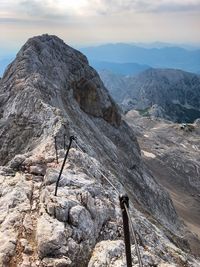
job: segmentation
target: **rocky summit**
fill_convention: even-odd
[[[142,259],[144,266],[200,266],[200,262],[187,239],[188,230],[178,216],[168,193],[156,180],[143,162],[134,130],[124,121],[117,106],[109,94],[96,71],[90,67],[86,57],[78,51],[68,46],[56,36],[43,35],[29,39],[6,70],[0,82],[0,185],[0,209],[0,266],[5,267],[46,267],[83,266],[96,267],[105,266],[112,267],[117,266],[122,267],[126,266],[121,213],[119,205],[118,192],[127,193],[130,199],[130,212],[137,236]],[[54,195],[55,187],[65,153],[64,138],[67,143],[71,135],[77,137],[70,150],[68,159],[59,184],[57,196]],[[132,248],[133,265],[138,266],[134,242]],[[58,162],[56,161],[55,138],[58,151]]]

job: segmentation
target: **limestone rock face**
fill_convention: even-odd
[[[70,266],[68,267],[117,266],[126,266],[123,236],[121,212],[119,206],[118,196],[113,188],[109,186],[101,175],[94,175],[99,172],[102,166],[95,161],[90,162],[90,174],[87,165],[83,167],[84,160],[88,159],[84,153],[72,148],[68,162],[68,167],[65,168],[58,189],[57,196],[54,196],[55,189],[55,185],[60,169],[60,165],[54,166],[53,162],[48,168],[41,182],[35,175],[29,174],[18,173],[14,176],[5,176],[5,167],[2,171],[1,179],[2,191],[1,203],[8,203],[8,207],[1,205],[1,225],[0,234],[1,238],[0,247],[0,261],[2,267],[12,266],[23,267],[28,266],[35,267]],[[131,205],[131,214],[136,231],[140,236],[141,243],[140,250],[144,266],[192,266],[197,267],[199,262],[173,244],[166,236],[164,232],[151,223],[139,212]],[[132,253],[133,265],[137,265],[138,262],[134,246],[132,246]],[[181,265],[175,265],[178,261]]]
[[[106,196],[106,192],[103,187],[96,183],[84,174],[79,172],[75,173],[66,170],[63,174],[57,197],[53,196],[52,192],[55,190],[55,184],[48,185],[41,191],[41,215],[38,221],[36,233],[39,257],[43,258],[51,256],[58,257],[66,253],[72,262],[71,266],[86,266],[90,254],[98,239],[103,237],[103,228],[108,228],[110,233],[108,236],[115,239],[117,231],[116,228],[121,226],[117,223],[117,214],[111,201]],[[58,176],[58,172],[52,174],[50,169],[48,173],[45,177],[45,183],[49,184],[48,182],[49,176],[53,175]],[[116,224],[112,226],[112,222],[115,222]]]
[[[109,241],[103,241],[97,244],[95,248],[92,256],[89,263],[88,267],[125,267],[127,266],[126,261],[124,250],[125,250],[124,242],[121,240],[112,241],[108,240]],[[153,255],[148,251],[144,251],[143,248],[140,248],[141,254],[143,261],[143,265],[146,266],[170,267],[176,267],[177,265],[176,264],[172,262],[169,264],[158,258],[157,256]],[[133,245],[132,248],[133,266],[139,266],[138,264],[138,260],[135,254],[135,248]]]
[[[195,121],[194,123],[197,125],[200,125],[200,118],[196,120]]]
[[[166,114],[165,115],[165,110],[160,106],[156,104],[152,106],[148,111],[148,112],[151,117],[160,118],[165,118]]]
[[[81,108],[83,110],[87,113],[97,117],[101,117],[105,119],[105,120],[113,125],[118,126],[120,126],[121,118],[116,106],[112,100],[110,98],[111,103],[104,103],[103,99],[101,99],[102,97],[99,93],[100,84],[97,85],[93,82],[82,77],[78,82],[74,84],[74,96]],[[106,96],[104,93],[104,100]]]
[[[158,218],[169,226],[169,221],[173,221],[173,227],[179,227],[178,219],[172,204],[167,195],[144,168],[140,159],[140,151],[137,141],[133,132],[121,118],[119,111],[105,88],[96,71],[89,66],[86,57],[76,50],[68,46],[56,36],[42,35],[28,40],[19,52],[13,63],[9,65],[1,81],[1,101],[2,116],[0,125],[0,141],[3,145],[0,149],[0,163],[4,164],[13,158],[16,154],[31,153],[45,153],[51,156],[54,151],[54,135],[57,135],[57,143],[58,149],[63,148],[63,134],[68,137],[72,134],[76,136],[80,146],[104,165],[113,173],[118,173],[118,178],[121,182],[127,188],[131,198],[139,200],[145,209],[149,210]],[[24,164],[30,173],[44,175],[45,167],[36,163]],[[163,210],[163,206],[168,207]]]
[[[0,83],[0,141],[2,145],[0,149],[1,214],[0,243],[0,260],[2,267],[12,266],[23,267],[27,266],[36,267],[64,266],[79,267],[88,266],[91,257],[91,264],[96,264],[92,255],[94,247],[99,243],[106,240],[117,241],[115,245],[116,249],[108,260],[112,263],[116,261],[112,259],[119,252],[123,262],[122,244],[120,240],[123,240],[121,213],[119,206],[118,191],[129,194],[131,206],[130,210],[136,230],[141,241],[141,246],[156,257],[156,261],[175,264],[179,260],[184,264],[188,262],[188,266],[195,266],[195,261],[188,251],[188,244],[184,237],[185,230],[177,215],[169,196],[155,180],[143,163],[138,143],[134,131],[124,122],[116,105],[111,98],[95,70],[89,66],[86,57],[79,52],[68,46],[61,40],[55,36],[43,35],[31,39],[23,46],[13,63],[9,65]],[[64,135],[67,143],[71,135],[76,135],[76,143],[73,142],[65,168],[58,187],[58,193],[55,197],[55,187],[66,150],[64,148]],[[55,160],[54,140],[55,135],[58,155],[58,164]],[[109,178],[115,189],[108,182],[105,177]],[[146,218],[147,214],[155,226]],[[161,226],[164,231],[159,229],[156,225]]]
[[[71,97],[73,93],[75,98],[71,104],[76,108],[77,104],[87,113],[97,117],[101,117],[118,128],[120,125],[120,115],[114,103],[107,92],[97,73],[88,64],[86,57],[74,49],[68,46],[61,40],[55,36],[44,35],[36,38],[29,39],[27,43],[22,47],[13,63],[8,67],[1,81],[0,111],[1,125],[0,129],[2,146],[0,162],[5,163],[17,153],[23,151],[32,150],[45,137],[50,137],[56,133],[60,123],[67,124],[63,120],[67,107],[70,108]],[[74,103],[76,98],[77,103]]]
[[[13,177],[11,176],[0,176],[1,192],[0,191],[1,197],[0,201],[1,213],[0,222],[1,226],[0,231],[0,266],[6,266],[12,256],[13,257],[15,255],[19,240],[18,239],[18,234],[16,230],[17,229],[21,230],[23,226],[22,225],[23,220],[26,212],[30,209],[31,187],[32,183],[26,180],[25,176],[18,173]]]

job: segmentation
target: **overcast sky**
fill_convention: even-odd
[[[174,43],[200,43],[200,0],[0,0],[0,16],[1,50],[5,48],[5,51],[18,49],[29,37],[44,33],[55,34],[62,38],[67,44],[82,46],[90,44],[95,44],[113,42],[147,42],[160,41]]]

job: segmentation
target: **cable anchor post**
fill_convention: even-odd
[[[57,142],[57,138],[58,137],[54,136],[54,143],[55,147],[56,159],[57,165],[59,163],[58,160],[58,151]]]
[[[128,215],[126,211],[125,204],[128,208],[129,206],[129,198],[127,194],[124,194],[119,196],[120,206],[122,213],[123,223],[124,235],[125,249],[126,253],[126,257],[127,267],[132,267],[132,263],[131,248],[130,235],[129,226],[129,222]]]
[[[63,135],[63,139],[64,151],[66,148],[66,134]]]
[[[67,159],[69,152],[70,149],[73,141],[77,139],[73,136],[70,136],[70,139],[68,147],[64,158],[60,172],[57,180],[55,190],[55,194],[53,195],[57,196],[57,193],[59,182],[61,178],[62,173]]]

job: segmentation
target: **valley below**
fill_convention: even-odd
[[[196,240],[200,238],[200,153],[200,126],[198,122],[191,124],[178,124],[156,118],[144,117],[140,116],[138,112],[134,110],[131,110],[124,116],[129,125],[133,128],[137,135],[138,141],[141,149],[141,153],[145,163],[159,184],[161,184],[169,193],[178,214],[187,226],[189,230],[195,234],[197,239],[191,241],[194,248],[198,253],[199,247],[199,241]]]

